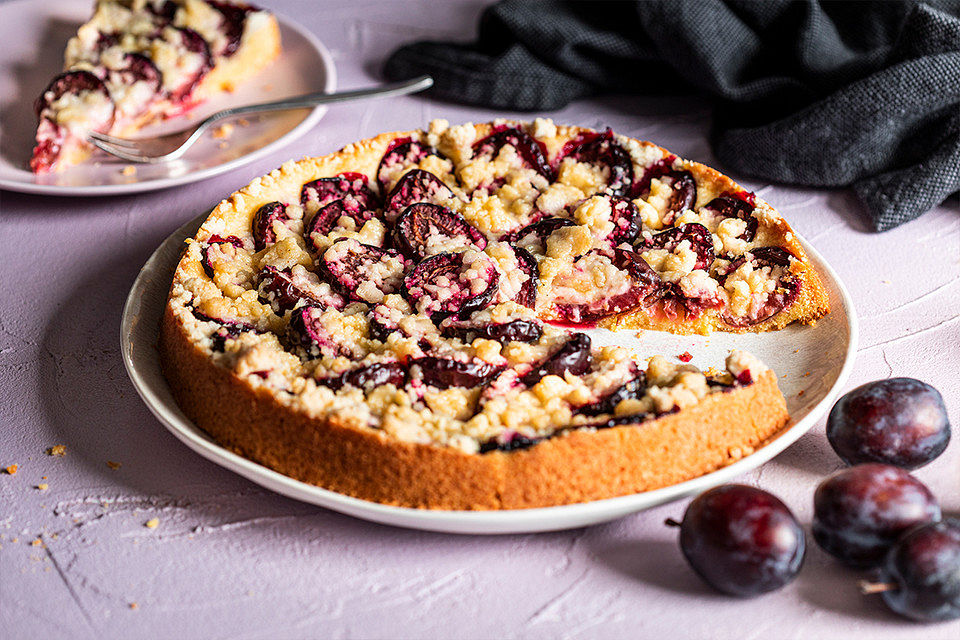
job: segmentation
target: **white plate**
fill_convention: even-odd
[[[92,0],[22,0],[0,4],[0,123],[0,188],[29,193],[68,196],[111,195],[155,190],[201,180],[250,163],[301,136],[319,121],[327,107],[279,112],[250,117],[248,126],[236,126],[228,140],[215,140],[209,132],[178,161],[160,164],[138,164],[134,175],[123,175],[129,163],[100,152],[86,163],[55,174],[37,176],[27,169],[36,127],[33,103],[54,75],[61,70],[65,43],[91,14]],[[283,53],[270,67],[236,89],[235,93],[222,95],[198,107],[186,117],[174,118],[143,129],[142,136],[182,129],[194,121],[226,107],[273,100],[319,90],[332,91],[336,88],[336,69],[328,50],[312,35],[293,22],[279,16]]]
[[[641,353],[678,355],[688,350],[695,355],[693,363],[703,367],[720,364],[731,348],[744,348],[759,357],[783,377],[778,380],[793,420],[782,433],[752,454],[727,467],[683,483],[643,493],[580,504],[511,511],[436,511],[388,506],[350,497],[294,480],[222,448],[194,424],[178,408],[161,373],[156,346],[158,329],[168,290],[185,238],[192,237],[207,214],[203,214],[171,235],[147,261],[129,293],[122,316],[121,343],[124,364],[135,387],[154,415],[179,439],[202,456],[261,485],[283,495],[371,521],[409,528],[456,533],[481,534],[526,533],[574,528],[604,522],[694,494],[726,482],[770,460],[805,433],[827,411],[848,377],[856,352],[858,328],[852,302],[836,274],[811,247],[803,245],[822,276],[830,298],[832,312],[813,326],[792,325],[783,330],[756,335],[714,334],[710,336],[681,336],[651,331],[643,332],[638,341],[631,332],[595,331],[596,341],[638,346]]]

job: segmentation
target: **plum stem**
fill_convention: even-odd
[[[865,580],[859,580],[858,585],[860,590],[863,595],[871,595],[888,591],[897,590],[898,586],[894,583],[885,583],[873,582]]]
[[[665,526],[676,527],[680,527],[681,523],[672,518],[667,518],[664,522]]]

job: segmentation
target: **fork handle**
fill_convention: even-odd
[[[377,87],[331,93],[317,92],[274,101],[225,109],[213,114],[204,120],[202,125],[228,117],[265,112],[301,108],[305,108],[368,98],[378,98],[411,94],[427,89],[433,85],[433,78],[427,74],[410,80],[382,85]]]

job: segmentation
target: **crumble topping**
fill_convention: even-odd
[[[707,371],[657,355],[641,363],[623,347],[592,348],[587,334],[545,323],[543,319],[586,324],[630,310],[692,318],[707,314],[721,327],[761,321],[790,304],[792,254],[771,252],[750,222],[753,210],[731,195],[699,193],[683,162],[650,145],[606,134],[572,134],[540,118],[528,127],[502,120],[484,128],[434,121],[427,130],[390,143],[375,173],[308,176],[301,193],[267,205],[239,196],[233,200],[246,217],[209,220],[188,247],[188,256],[198,264],[171,289],[173,309],[193,340],[210,351],[214,361],[317,417],[331,417],[356,427],[378,430],[399,440],[453,447],[469,453],[516,449],[575,430],[638,423],[695,405],[709,395],[755,382],[766,367],[745,352],[733,351],[721,371]],[[422,207],[416,227],[402,227],[414,206]],[[332,203],[341,208],[321,225],[316,222]],[[262,219],[258,212],[272,205],[271,215]]]

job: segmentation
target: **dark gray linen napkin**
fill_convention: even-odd
[[[604,93],[635,94],[698,92],[714,99],[713,149],[725,168],[757,178],[814,187],[851,186],[867,207],[876,230],[883,231],[915,218],[960,191],[960,0],[828,2],[813,0],[672,0],[567,2],[507,0],[487,9],[481,18],[477,43],[416,42],[392,53],[383,70],[390,79],[402,79],[426,72],[435,76],[434,96],[451,101],[514,110],[554,110],[577,98]]]

